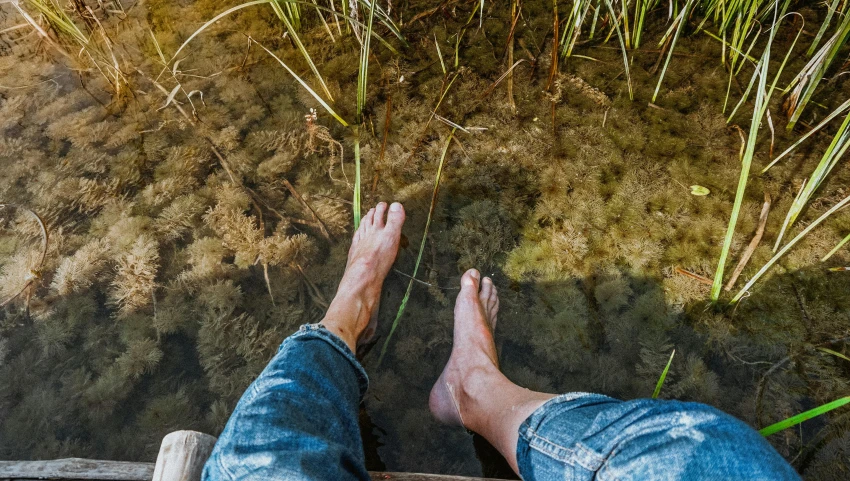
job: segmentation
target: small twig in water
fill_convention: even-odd
[[[295,189],[291,183],[286,179],[282,179],[283,183],[289,191],[299,202],[303,206],[307,209],[323,236],[329,241],[333,239],[326,226],[316,213],[312,208]]]
[[[698,274],[691,272],[680,267],[676,266],[673,270],[677,273],[693,279],[701,283],[708,285],[712,285],[713,281],[712,280]]]
[[[732,274],[725,287],[726,292],[731,290],[740,275],[760,242],[764,232],[771,204],[771,199],[769,194],[765,191],[764,195],[765,199],[759,219],[759,223],[755,235],[747,247]]]

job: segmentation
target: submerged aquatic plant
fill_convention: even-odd
[[[434,182],[430,205],[414,268],[398,310],[382,348],[381,353],[379,357],[378,364],[382,362],[392,337],[406,308],[419,267],[421,263],[428,235],[429,229],[436,206],[445,159],[457,128],[453,128],[447,138],[440,157]]]
[[[110,83],[115,95],[121,94],[123,86],[128,82],[121,66],[119,65],[112,41],[94,11],[82,2],[76,3],[76,16],[68,12],[57,0],[10,0],[10,2],[26,21],[38,34],[66,57],[77,59],[82,62],[85,67],[95,69]],[[47,25],[43,25],[37,20],[21,5],[22,1],[25,6],[43,19]],[[47,30],[52,30],[58,38],[53,38]],[[68,50],[79,51],[76,55],[69,54]]]
[[[361,170],[360,127],[363,121],[363,112],[365,107],[371,39],[376,35],[373,30],[373,23],[376,12],[386,26],[404,42],[403,38],[385,12],[374,1],[361,0],[360,5],[366,7],[368,13],[365,30],[357,36],[361,46],[358,76],[355,121],[352,127],[354,138],[355,179],[353,189],[352,209],[355,229],[359,226],[361,215]],[[295,0],[255,0],[231,8],[214,17],[197,30],[180,46],[172,57],[172,61],[183,48],[196,36],[204,30],[226,16],[243,8],[268,3],[287,28],[302,55],[317,79],[327,99],[326,100],[313,89],[281,59],[264,46],[259,45],[293,76],[323,108],[344,127],[350,126],[330,105],[333,99],[321,74],[297,34],[297,30],[291,21],[291,12],[282,10],[281,3],[297,5],[303,2]],[[354,14],[356,10],[352,10],[352,15],[344,18],[354,29],[355,33],[360,32],[362,25]],[[392,50],[391,46],[379,36],[376,37]],[[332,11],[333,16],[340,15],[336,11]]]
[[[748,180],[754,154],[759,129],[767,111],[770,99],[784,67],[793,49],[789,49],[782,63],[775,74],[772,84],[768,86],[768,77],[772,46],[782,18],[785,12],[780,13],[776,4],[774,14],[774,23],[769,33],[768,40],[763,53],[754,71],[749,88],[756,87],[754,108],[746,142],[741,154],[741,171],[737,188],[736,195],[714,277],[710,295],[712,301],[718,301],[723,284],[723,277],[726,261],[735,231]],[[746,98],[746,92],[741,102]]]

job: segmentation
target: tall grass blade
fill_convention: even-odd
[[[731,301],[733,304],[739,301],[750,288],[754,285],[757,280],[773,266],[779,258],[780,258],[792,247],[825,219],[850,203],[850,197],[849,195],[835,205],[809,225],[779,251],[753,276]]]
[[[790,110],[790,119],[787,127],[789,130],[793,129],[829,67],[838,55],[839,51],[850,35],[850,15],[845,15],[836,34],[828,40],[813,59],[814,63],[810,62],[792,83],[798,82],[797,86],[792,94],[792,99],[798,100],[792,103]]]
[[[430,225],[435,209],[439,191],[441,177],[447,153],[451,144],[455,132],[454,128],[450,133],[443,148],[439,162],[432,193],[432,198],[426,223],[413,272],[387,338],[384,343],[379,357],[378,364],[380,365],[385,355],[391,339],[397,327],[407,305],[412,289],[423,255],[428,235]]]
[[[479,11],[480,11],[479,22],[479,29],[483,27],[483,18],[484,12],[485,0],[480,0]]]
[[[731,245],[746,188],[755,148],[758,131],[764,111],[767,105],[766,98],[767,94],[765,90],[767,71],[769,63],[769,44],[754,74],[759,76],[755,105],[752,119],[744,153],[741,159],[741,172],[732,211],[721,251],[710,294],[711,300],[716,301],[719,297],[722,287],[725,265]]]
[[[362,188],[361,181],[361,163],[360,140],[360,124],[356,124],[354,127],[354,149],[355,169],[354,194],[353,192],[352,207],[353,220],[354,230],[358,229],[360,224],[362,207],[361,206],[361,192]]]
[[[819,131],[830,121],[842,113],[850,107],[850,99],[848,99],[808,132],[802,136],[793,144],[778,156],[767,166],[760,172],[763,174],[772,167],[780,160],[789,154],[811,136]]]
[[[217,15],[205,23],[189,36],[174,53],[170,61],[173,61],[184,48],[198,35],[209,27],[228,15],[244,8],[262,4],[269,3],[273,0],[254,0],[234,6]]]
[[[675,348],[671,354],[669,359],[655,387],[655,389],[652,395],[652,399],[656,399],[659,395],[672,363],[675,353]]]
[[[821,259],[821,262],[824,262],[830,258],[842,247],[850,240],[850,234],[846,235],[834,248]]]
[[[827,353],[845,360],[850,362],[850,357],[846,356],[845,355],[830,349],[823,347],[818,347],[817,350]]]
[[[356,108],[355,149],[354,147],[355,159],[355,180],[352,206],[353,210],[354,226],[356,230],[359,227],[361,215],[361,163],[359,143],[360,132],[360,128],[367,95],[368,65],[370,52],[370,45],[372,33],[376,1],[372,0],[370,8],[365,33],[362,38],[358,76]]]
[[[834,167],[844,155],[850,147],[850,114],[848,114],[815,169],[807,180],[806,184],[798,196],[792,204],[787,215],[787,227],[792,226],[795,221],[819,187]],[[784,226],[777,239],[774,249],[775,251],[782,239],[786,228]]]
[[[840,0],[833,0],[828,9],[827,14],[807,53],[808,56],[811,56],[815,51],[827,29],[836,10],[838,4]]]
[[[276,55],[261,44],[252,39],[258,45],[270,55],[292,75],[295,80],[299,82],[317,101],[321,106],[343,126],[347,127],[349,124],[332,109],[329,104],[322,99],[310,86]]]
[[[389,16],[387,12],[379,5],[377,5],[377,1],[371,2],[368,0],[359,0],[366,10],[370,11],[374,10],[374,14],[377,15],[379,22],[383,24],[391,32],[406,46],[410,45],[401,33],[398,27]]]
[[[632,80],[630,72],[629,62],[627,50],[623,35],[620,29],[620,26],[612,5],[611,0],[605,0],[606,4],[619,40],[623,56],[624,62],[625,72],[627,79],[627,83],[630,100],[633,100],[633,95]]]
[[[718,300],[723,284],[723,276],[726,260],[728,256],[745,192],[754,154],[759,128],[767,110],[769,101],[785,65],[793,49],[789,49],[770,86],[767,86],[767,78],[772,44],[784,14],[778,14],[778,4],[774,4],[774,22],[771,28],[765,49],[753,75],[758,77],[756,96],[753,114],[743,156],[741,160],[742,166],[732,211],[721,251],[710,294],[711,301]]]
[[[271,0],[270,5],[277,16],[284,24],[288,33],[292,39],[318,81],[326,97],[332,102],[334,101],[333,97],[328,88],[323,78],[297,33],[297,22],[295,25],[290,17],[293,17],[293,11],[297,12],[297,9],[293,10],[288,7],[298,7],[290,2],[285,3],[289,10],[284,11],[281,5],[281,0]],[[296,15],[294,18],[298,18]]]
[[[696,2],[696,0],[688,0],[680,15],[676,19],[677,25],[676,30],[670,45],[668,53],[652,98],[653,104],[655,101],[669,65],[675,46],[680,35],[684,28],[691,9]],[[639,35],[636,41],[636,49],[639,41]]]
[[[812,409],[761,429],[759,433],[765,437],[801,423],[805,421],[823,414],[850,403],[850,395]]]
[[[437,42],[436,34],[434,34],[434,40],[437,52],[438,57],[440,62],[443,74],[446,75],[447,71],[438,41]]]

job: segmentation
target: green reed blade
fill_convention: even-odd
[[[280,0],[272,0],[269,4],[277,16],[284,24],[290,36],[294,42],[316,78],[317,78],[324,93],[331,102],[335,101],[328,88],[323,78],[297,33],[297,29],[290,17],[293,11],[285,12],[281,7]],[[286,6],[289,6],[288,1]]]
[[[274,0],[254,0],[232,7],[217,15],[205,23],[188,37],[175,52],[172,56],[170,61],[173,61],[182,50],[185,47],[198,35],[219,20],[232,13],[244,8],[248,7],[272,2]]]
[[[780,258],[792,247],[825,219],[847,205],[850,200],[850,196],[847,196],[810,224],[793,239],[774,255],[747,283],[736,295],[731,302],[733,304],[739,301],[743,296],[761,276],[771,268],[776,261]]]
[[[353,192],[352,209],[353,221],[354,229],[357,230],[360,225],[362,208],[361,207],[361,170],[360,135],[360,124],[356,124],[354,127],[354,150],[355,170],[354,193]]]
[[[671,354],[669,359],[655,387],[655,389],[652,395],[652,399],[656,399],[659,395],[672,363],[675,353],[675,348]]]
[[[484,12],[485,0],[480,0],[479,11],[480,11],[479,22],[479,29],[483,27],[483,20]]]
[[[850,362],[850,357],[845,356],[845,355],[833,350],[823,347],[818,347],[817,350],[827,353],[845,360]]]
[[[678,24],[670,45],[669,50],[652,98],[653,104],[655,101],[669,65],[677,41],[681,33],[684,29],[690,10],[697,0],[688,0],[680,15],[676,21]],[[636,41],[636,49],[639,39],[639,37]]]
[[[725,264],[733,238],[747,184],[749,173],[754,155],[759,128],[767,110],[772,93],[776,90],[776,85],[783,70],[790,56],[797,38],[780,65],[771,85],[767,88],[767,77],[770,59],[770,54],[774,38],[781,22],[784,17],[784,12],[778,12],[778,5],[775,4],[774,19],[773,26],[770,31],[765,49],[753,75],[759,77],[753,114],[742,160],[741,172],[732,211],[721,251],[710,294],[711,301],[716,301],[719,297],[722,287]],[[802,27],[798,32],[797,39],[802,31]]]
[[[765,437],[801,423],[805,421],[823,414],[850,403],[850,395],[812,409],[761,429],[759,433]]]
[[[626,73],[629,96],[630,100],[633,100],[632,78],[630,73],[629,62],[626,46],[620,27],[619,22],[616,20],[617,16],[614,11],[611,0],[605,0],[607,7],[612,19],[620,44],[624,61],[625,73]]]
[[[446,157],[448,151],[456,129],[452,129],[447,139],[441,154],[435,179],[429,211],[427,218],[414,269],[389,333],[384,343],[379,357],[378,364],[380,365],[386,353],[390,340],[396,329],[407,305],[412,289],[423,255],[428,235],[430,225],[435,209],[439,191],[441,177]]]
[[[848,114],[816,167],[806,182],[802,190],[789,209],[786,219],[786,223],[778,235],[774,250],[778,248],[784,235],[786,228],[791,226],[808,203],[823,181],[850,147],[850,114]]]
[[[66,12],[59,6],[48,0],[27,0],[26,4],[31,6],[40,12],[56,30],[71,37],[84,48],[89,46],[90,42],[89,39]],[[18,2],[12,2],[14,6],[18,6]],[[22,10],[18,7],[21,12]]]
[[[317,15],[322,23],[332,42],[336,43],[336,39],[333,34],[333,33],[324,16],[320,10],[316,1],[317,0],[312,0]]]
[[[447,72],[446,66],[444,62],[443,56],[436,37],[436,34],[434,34],[434,40],[437,52],[438,57],[440,62],[443,74],[445,75]]]
[[[716,301],[719,297],[722,288],[724,268],[734,234],[743,199],[747,184],[750,168],[754,154],[758,130],[767,104],[766,99],[767,94],[765,90],[767,73],[769,62],[769,52],[770,44],[768,44],[754,75],[759,75],[755,106],[744,153],[741,159],[741,170],[732,211],[721,251],[710,294],[711,301]]]
[[[379,22],[389,29],[405,46],[409,46],[409,44],[405,38],[401,33],[398,27],[389,16],[385,10],[379,5],[377,5],[377,1],[373,2],[366,0],[360,0],[360,2],[366,9],[370,11],[374,10],[374,14],[377,15]]]
[[[807,53],[808,56],[811,56],[815,51],[823,36],[827,30],[838,4],[840,0],[833,0],[833,1],[828,8],[827,14]]]
[[[309,85],[288,66],[278,57],[264,46],[254,40],[252,40],[276,60],[311,94],[329,114],[335,118],[342,126],[347,127],[349,124],[336,113]]]
[[[837,56],[839,51],[845,43],[850,35],[850,15],[846,15],[836,33],[822,48],[817,56],[819,60],[813,67],[811,71],[804,70],[801,74],[802,78],[798,87],[800,93],[799,100],[793,105],[792,110],[787,128],[789,130],[793,129],[829,67]]]
[[[850,240],[850,234],[849,234],[843,238],[834,248],[821,259],[821,262],[825,262],[827,260],[833,255]]]
[[[793,144],[784,151],[760,172],[763,174],[772,167],[780,160],[789,154],[811,136],[819,131],[830,121],[842,113],[850,107],[850,99],[848,99],[808,132],[801,137]]]
[[[359,227],[361,215],[361,163],[359,143],[360,132],[360,128],[367,95],[368,66],[371,40],[376,1],[372,0],[370,8],[365,33],[362,39],[358,76],[356,107],[355,152],[355,180],[352,206],[355,230]]]

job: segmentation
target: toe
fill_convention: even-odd
[[[372,228],[375,212],[375,208],[371,208],[365,216],[362,217],[361,222],[361,229],[368,228]]]
[[[387,209],[387,205],[385,202],[381,202],[376,205],[375,212],[373,222],[374,227],[383,228],[385,224],[385,216]]]
[[[470,269],[461,277],[461,289],[457,299],[456,308],[465,308],[471,304],[472,305],[478,304],[478,297],[480,273],[474,269]]]
[[[491,329],[494,333],[496,327],[497,317],[499,306],[499,298],[494,295],[493,299],[487,309],[488,314],[488,318]]]
[[[390,205],[389,210],[386,226],[390,229],[400,231],[405,219],[405,212],[403,206],[399,202],[395,202]]]
[[[487,307],[488,311],[494,313],[498,310],[498,306],[499,302],[498,293],[496,287],[494,286],[491,292],[491,294],[487,301]]]
[[[483,306],[488,306],[489,300],[492,295],[492,292],[494,288],[492,281],[489,277],[484,277],[481,283],[481,288],[479,294],[479,298]]]

